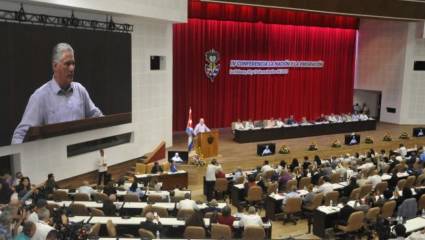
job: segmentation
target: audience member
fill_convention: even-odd
[[[188,193],[185,194],[185,199],[181,200],[177,205],[177,209],[186,209],[195,210],[199,210],[199,208],[195,201],[190,199],[190,194]]]
[[[163,168],[161,167],[157,161],[153,163],[155,164],[154,165],[151,170],[151,174],[155,174],[164,172],[163,171]]]
[[[38,215],[39,220],[36,224],[36,230],[34,235],[32,238],[32,240],[44,240],[46,239],[49,232],[54,229],[53,227],[49,225],[50,215],[50,213],[48,209],[46,208],[44,208],[39,210]]]
[[[203,214],[199,211],[195,211],[185,222],[185,226],[194,226],[206,228],[205,223],[203,218]]]
[[[341,200],[341,204],[342,202],[343,206],[340,210],[339,214],[338,215],[338,224],[341,225],[347,225],[347,223],[348,219],[353,212],[355,212],[355,209],[348,204],[349,199],[346,197],[342,197]]]
[[[212,159],[212,160],[208,166],[207,166],[205,179],[206,189],[207,201],[209,201],[213,198],[215,182],[216,180],[216,174],[217,172],[222,170],[222,168],[220,164],[218,163],[216,159]]]
[[[250,206],[248,210],[248,214],[242,216],[239,222],[239,224],[241,227],[254,226],[263,226],[263,223],[261,218],[256,212],[256,211],[255,207],[251,206]]]
[[[83,181],[83,185],[78,188],[78,192],[80,193],[87,194],[91,199],[91,195],[95,193],[97,193],[90,185],[88,181]]]
[[[222,214],[218,216],[218,223],[227,225],[231,228],[233,228],[233,223],[235,220],[235,216],[234,218],[231,214],[231,208],[229,206],[225,206],[222,210],[221,212]]]
[[[157,231],[161,232],[162,230],[162,224],[161,224],[159,216],[155,216],[152,212],[148,212],[145,217],[146,219],[146,221],[140,223],[140,228],[142,228],[149,231],[153,234],[156,235]],[[154,222],[155,220],[156,222],[156,223]]]

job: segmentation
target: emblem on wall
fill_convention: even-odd
[[[220,54],[216,50],[212,49],[205,53],[205,59],[207,63],[205,65],[205,73],[208,78],[211,82],[214,82],[214,79],[218,76],[220,69],[220,64],[218,64],[218,63],[220,59]]]

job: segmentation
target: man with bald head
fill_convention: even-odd
[[[197,135],[200,133],[209,132],[210,132],[210,130],[206,125],[204,119],[205,118],[200,118],[199,122],[196,126],[194,130],[194,134]]]
[[[24,114],[21,121],[15,130],[12,139],[12,144],[22,143],[29,128],[35,126],[40,126],[57,123],[78,120],[88,118],[103,116],[102,112],[95,105],[92,101],[85,87],[79,83],[74,81],[75,66],[74,51],[72,47],[66,43],[59,43],[53,48],[52,57],[52,64],[53,74],[52,79],[36,90],[31,96],[26,107]]]

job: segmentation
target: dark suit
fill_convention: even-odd
[[[355,209],[348,205],[345,205],[344,207],[340,209],[338,223],[340,225],[347,225],[347,223],[348,219],[353,212],[355,212]]]
[[[162,227],[161,223],[160,223],[157,224],[150,221],[144,221],[146,222],[141,222],[140,224],[140,228],[141,228],[151,231],[155,236],[156,234],[157,233],[155,232],[160,231],[161,233]]]
[[[160,165],[156,166],[154,165],[151,170],[151,173],[154,174],[158,173],[162,173],[163,171],[162,167]]]

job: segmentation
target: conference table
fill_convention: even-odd
[[[131,217],[125,218],[121,217],[99,216],[72,216],[74,217],[69,217],[69,221],[76,223],[81,222],[94,224],[98,223],[102,224],[106,224],[108,220],[111,220],[114,225],[121,226],[126,226],[134,227],[136,232],[140,224],[140,223],[146,221],[146,217]],[[168,233],[173,232],[172,236],[181,238],[183,234],[185,225],[185,221],[172,217],[168,218],[160,218],[161,225],[163,226],[176,231],[168,231]],[[272,226],[271,222],[270,221],[263,223],[267,238],[271,238]],[[239,226],[239,221],[234,221],[233,226],[236,235],[240,235],[243,231],[243,227]],[[210,226],[210,218],[204,218],[204,222],[206,227]]]
[[[182,188],[188,188],[188,175],[187,171],[180,170],[174,173],[172,172],[164,172],[160,174],[135,174],[134,177],[140,182],[142,182],[146,184],[153,178],[157,178],[158,182],[162,182],[162,189],[165,190],[172,190],[177,188],[181,189]]]
[[[323,135],[341,133],[357,132],[364,131],[375,130],[377,121],[375,120],[368,120],[364,121],[358,121],[338,123],[328,123],[316,124],[304,126],[285,127],[275,128],[262,128],[250,130],[234,130],[234,141],[240,143],[244,143],[264,141],[273,140],[293,138]]]

